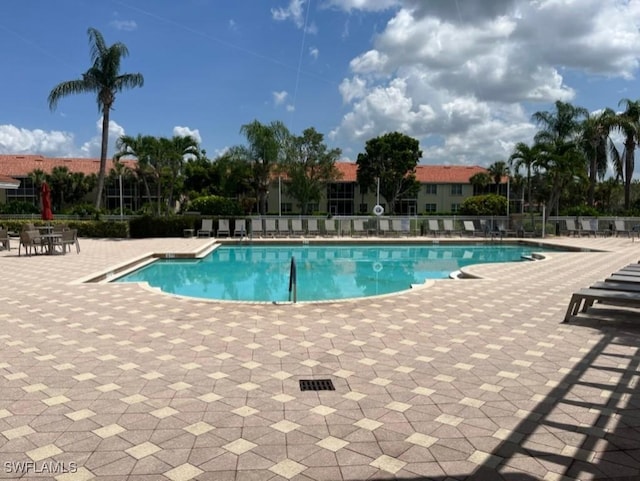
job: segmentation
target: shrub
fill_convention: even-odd
[[[196,198],[189,203],[187,210],[190,211],[195,211],[199,212],[203,215],[214,216],[238,216],[243,215],[243,210],[241,205],[236,200],[213,195]]]
[[[601,214],[596,208],[588,206],[575,206],[568,209],[564,215],[571,216],[579,216],[592,217],[596,217]]]
[[[487,194],[485,195],[475,196],[467,198],[460,206],[460,214],[465,215],[481,216],[494,215],[506,215],[507,209],[507,199],[502,196],[494,194]]]
[[[183,236],[184,229],[193,229],[200,225],[200,217],[190,216],[162,217],[155,217],[149,215],[129,220],[129,233],[132,238],[165,237],[179,237]]]
[[[23,201],[14,201],[16,200],[5,203],[7,204],[0,204],[0,213],[9,214],[36,214],[40,213],[40,209],[32,203]]]

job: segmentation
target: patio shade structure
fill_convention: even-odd
[[[42,220],[52,220],[53,216],[51,208],[51,192],[49,187],[47,183],[43,181],[41,188],[42,210],[41,212],[42,216]]]

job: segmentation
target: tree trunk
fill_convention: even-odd
[[[109,130],[108,132],[110,109],[110,105],[104,105],[103,112],[101,142],[101,151],[98,178],[96,201],[95,204],[96,210],[100,211],[105,180],[106,164]]]
[[[629,142],[629,146],[625,146],[625,175],[624,196],[624,200],[625,210],[630,210],[630,204],[631,182],[634,169],[634,151],[636,146],[634,142]]]

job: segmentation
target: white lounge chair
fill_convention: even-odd
[[[277,233],[276,223],[275,219],[265,219],[265,233],[268,237],[270,235],[274,237]]]
[[[436,237],[441,233],[438,219],[429,219],[428,222],[428,232],[433,234],[435,238]]]
[[[632,236],[631,235],[631,229],[627,229],[625,226],[625,221],[623,220],[615,220],[614,222],[615,234],[617,238],[620,234],[624,234],[628,237]]]
[[[318,226],[317,219],[308,219],[307,222],[307,235],[311,236],[315,236],[319,235],[319,231]]]
[[[230,235],[229,220],[227,219],[219,219],[218,224],[217,236],[220,237],[225,236],[229,237]]]
[[[353,222],[352,236],[361,235],[366,235],[367,232],[364,223],[366,222],[362,219],[354,219]]]
[[[211,237],[211,236],[213,232],[213,219],[202,219],[202,223],[201,227],[197,232],[197,236],[200,237]]]
[[[454,233],[458,234],[460,233],[459,231],[455,229],[454,220],[452,219],[444,219],[443,221],[444,233],[450,236],[454,234]]]
[[[336,224],[334,219],[327,219],[324,221],[325,235],[336,235],[337,233]]]
[[[392,229],[394,234],[399,235],[409,236],[410,232],[410,219],[392,219]]]
[[[378,226],[379,234],[385,236],[390,232],[390,227],[389,220],[387,219],[379,219],[378,222]]]
[[[247,233],[246,224],[246,220],[244,219],[237,219],[235,220],[234,231],[234,236],[245,237]]]
[[[264,234],[262,222],[262,219],[251,219],[251,232],[253,236],[257,236],[262,237]]]
[[[474,225],[473,221],[463,221],[464,230],[465,234],[472,236],[480,235],[484,235],[484,231],[476,229],[475,225]]]
[[[292,219],[291,222],[291,235],[296,236],[301,236],[305,233],[304,232],[301,219]]]
[[[277,224],[277,231],[279,235],[284,236],[290,236],[289,221],[288,219],[278,219]]]

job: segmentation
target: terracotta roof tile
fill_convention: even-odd
[[[416,171],[416,177],[419,182],[424,183],[469,183],[469,179],[475,174],[481,172],[488,172],[485,168],[478,166],[453,166],[431,165],[418,165]],[[357,164],[349,162],[339,162],[337,165],[338,169],[342,172],[343,176],[339,181],[346,182],[355,182],[357,177]]]
[[[58,158],[46,157],[39,155],[0,155],[0,175],[6,175],[16,177],[24,177],[38,168],[46,173],[51,173],[54,167],[63,166],[67,167],[71,172],[81,172],[86,175],[93,174],[97,174],[99,170],[99,159],[87,158]],[[107,173],[113,166],[113,160],[107,159],[106,169]],[[132,160],[123,160],[124,165],[133,166],[137,163]]]

